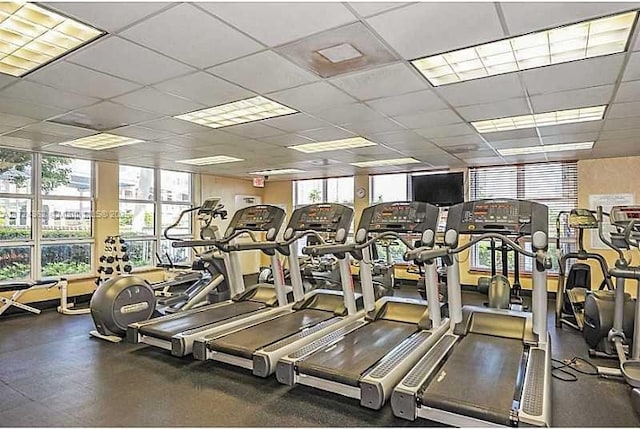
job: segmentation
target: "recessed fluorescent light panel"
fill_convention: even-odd
[[[593,148],[594,142],[585,142],[581,143],[577,143],[559,144],[525,147],[502,149],[498,150],[499,154],[503,156],[524,155],[545,153],[567,151],[589,150]]]
[[[93,150],[100,150],[109,149],[117,147],[135,144],[143,142],[142,140],[106,133],[102,133],[62,143],[60,145]]]
[[[625,50],[638,12],[634,11],[612,16],[560,27],[512,38],[415,60],[411,62],[429,81],[432,85],[436,86],[506,73],[622,52]]]
[[[338,140],[303,144],[287,147],[305,153],[313,153],[337,150],[353,149],[372,146],[376,146],[377,144],[361,137],[356,137],[354,138],[350,138]]]
[[[607,105],[565,110],[534,114],[471,122],[479,133],[485,133],[537,127],[567,124],[592,121],[601,120]]]
[[[362,57],[364,55],[350,44],[346,43],[337,45],[316,51],[332,63],[337,63],[345,61],[351,60]]]
[[[2,1],[0,5],[0,73],[20,77],[37,68],[54,60],[74,49],[97,38],[104,33],[97,29],[43,8],[33,3],[6,2]]]
[[[351,165],[362,168],[373,167],[389,166],[411,164],[419,163],[421,162],[413,158],[397,158],[393,159],[386,159],[371,161],[351,163]]]
[[[280,116],[297,113],[297,111],[261,96],[251,98],[237,101],[181,115],[175,116],[175,118],[195,123],[213,128],[218,128],[250,122]]]
[[[292,174],[305,172],[303,170],[295,169],[275,169],[273,170],[267,170],[251,172],[249,174],[255,175],[259,175],[268,176],[275,175]]]
[[[205,157],[198,158],[181,160],[176,162],[187,164],[199,166],[219,164],[235,162],[244,161],[244,159],[228,156],[220,155],[215,156]]]

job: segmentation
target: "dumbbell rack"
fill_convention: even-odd
[[[96,286],[99,286],[111,278],[122,274],[131,272],[132,267],[129,262],[129,256],[127,252],[127,247],[125,244],[125,240],[118,235],[113,236],[108,236],[105,240],[104,252],[99,259],[100,264],[97,271],[99,275],[96,281]]]

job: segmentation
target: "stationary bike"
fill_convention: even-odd
[[[132,323],[143,321],[167,313],[186,310],[210,303],[228,299],[229,289],[225,279],[225,268],[215,249],[209,249],[197,254],[191,272],[178,273],[172,280],[156,283],[151,283],[140,277],[132,275],[121,275],[108,280],[96,289],[90,303],[91,314],[97,330],[89,332],[92,336],[113,342],[119,342],[126,333],[127,326]],[[226,219],[227,213],[217,198],[209,198],[201,206],[183,210],[176,222],[165,229],[164,235],[168,240],[179,241],[180,239],[170,236],[169,231],[177,226],[185,215],[196,211],[201,225],[200,235],[202,239],[217,238],[217,227],[211,226],[211,222],[216,218]],[[185,281],[188,286],[181,292],[168,292],[172,288],[185,287]]]

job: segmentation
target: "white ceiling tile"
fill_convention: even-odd
[[[478,166],[482,166],[501,165],[506,163],[502,158],[495,156],[494,157],[488,156],[489,157],[469,158],[465,158],[464,161],[469,165]]]
[[[183,120],[171,118],[162,118],[143,123],[139,125],[149,128],[168,132],[176,134],[184,134],[207,131],[210,129],[207,127]]]
[[[256,122],[236,125],[225,127],[224,131],[238,136],[250,138],[257,138],[268,137],[285,133],[284,131],[268,126],[264,120],[260,122]]]
[[[30,131],[26,129],[20,129],[6,134],[2,137],[22,139],[29,141],[33,143],[35,147],[40,146],[47,144],[54,143],[58,143],[66,141],[71,139],[68,137],[60,136],[47,133],[39,131]]]
[[[24,100],[31,103],[56,107],[69,110],[93,104],[99,101],[98,99],[81,95],[74,94],[30,81],[23,80],[0,91],[0,97],[5,97]]]
[[[615,83],[620,73],[622,63],[624,59],[624,53],[602,57],[588,59],[527,70],[521,73],[523,81],[530,95],[547,93],[551,93],[573,89],[584,88]]]
[[[265,51],[208,69],[211,73],[247,88],[262,93],[282,90],[318,80],[317,76],[299,67],[271,51]]]
[[[421,129],[415,131],[424,137],[429,138],[442,138],[458,136],[470,134],[474,133],[473,129],[469,125],[462,123],[456,124],[438,127]]]
[[[370,107],[379,112],[391,116],[398,116],[406,114],[427,111],[433,111],[443,109],[447,107],[445,103],[439,99],[436,93],[430,90],[423,90],[417,92],[395,96],[376,99],[366,102]]]
[[[631,102],[627,103],[616,103],[609,106],[607,110],[606,118],[609,119],[623,118],[634,117],[640,116],[640,102]]]
[[[512,140],[526,138],[532,138],[537,137],[537,134],[535,128],[531,128],[527,129],[522,129],[510,131],[503,131],[490,133],[486,133],[482,134],[483,138],[489,142],[496,141]]]
[[[355,99],[325,82],[322,81],[282,91],[272,93],[267,95],[267,97],[284,104],[295,109],[312,113],[320,111],[332,106],[336,106],[353,103]]]
[[[330,125],[325,121],[321,120],[302,113],[290,115],[272,118],[265,120],[266,125],[288,132],[294,132],[315,129],[322,128]]]
[[[591,106],[603,105],[609,103],[615,87],[614,85],[604,85],[593,87],[532,96],[530,98],[535,113],[545,112]]]
[[[303,136],[296,134],[289,133],[291,134],[287,134],[269,137],[261,138],[261,141],[271,144],[282,146],[289,146],[310,143],[314,141]]]
[[[548,136],[562,134],[570,134],[585,133],[596,132],[600,130],[603,124],[603,121],[592,121],[588,122],[571,124],[567,124],[552,126],[540,127],[539,130],[541,136]]]
[[[0,73],[0,88],[2,88],[6,86],[15,82],[17,82],[21,79],[19,78],[8,75]]]
[[[329,127],[315,130],[304,131],[298,134],[316,141],[328,141],[346,138],[354,137],[356,135],[351,132],[341,128],[335,127]]]
[[[109,131],[112,135],[113,134],[129,137],[146,141],[150,141],[157,140],[173,136],[173,134],[168,132],[155,129],[148,128],[143,126],[127,126],[114,129]]]
[[[625,69],[625,72],[623,76],[623,81],[631,81],[640,80],[640,51],[638,52],[633,52],[630,56],[629,60]],[[640,39],[640,37],[637,38]]]
[[[67,60],[71,62],[86,66],[95,70],[108,73],[125,79],[144,84],[152,84],[194,71],[194,69],[118,37],[110,37],[99,41],[93,45],[79,50],[77,53],[71,54]]]
[[[495,149],[515,148],[524,147],[536,146],[540,144],[540,139],[537,137],[529,137],[531,138],[526,138],[509,140],[493,141],[489,144]]]
[[[196,73],[169,80],[156,85],[155,87],[169,93],[185,97],[211,107],[246,98],[254,97],[254,93],[204,72],[196,72]]]
[[[503,38],[504,35],[494,3],[453,3],[436,2],[432,3],[420,3],[383,13],[366,20],[379,35],[406,59],[414,59],[418,57],[439,53]]]
[[[16,128],[22,127],[37,122],[37,120],[32,118],[16,115],[6,114],[2,114],[0,117],[0,125]]]
[[[181,4],[144,21],[122,32],[122,36],[198,68],[205,68],[246,55],[259,51],[263,46],[217,19],[190,4]]]
[[[96,131],[83,128],[48,122],[47,121],[29,125],[21,129],[23,130],[33,132],[37,132],[69,138],[78,138],[95,134]]]
[[[106,130],[120,127],[140,122],[148,121],[157,118],[158,115],[106,101],[95,105],[76,110],[71,113],[58,117],[54,120],[57,122],[81,126],[98,130]]]
[[[432,141],[439,146],[445,148],[453,146],[470,146],[468,145],[483,146],[487,144],[484,141],[479,135],[475,134],[471,134],[462,136],[439,138],[433,138]]]
[[[366,137],[370,136],[374,134],[393,131],[403,130],[403,127],[402,127],[392,120],[383,119],[381,120],[372,121],[364,122],[358,122],[345,125],[344,124],[344,128],[357,134]]]
[[[486,150],[474,150],[468,151],[456,152],[454,155],[464,160],[475,159],[481,158],[482,159],[489,159],[494,160],[499,158],[494,151],[485,149]]]
[[[547,156],[543,153],[541,154],[536,154],[522,155],[510,156],[504,157],[508,164],[526,163],[547,162]]]
[[[611,130],[634,129],[640,129],[640,116],[632,117],[612,119],[607,119],[602,129],[607,131]]]
[[[575,23],[586,20],[633,9],[638,7],[640,3],[608,2],[582,2],[577,8],[575,3],[567,2],[501,2],[500,6],[503,12],[509,31],[512,35],[521,34],[553,27],[565,24]]]
[[[111,76],[77,65],[64,61],[58,61],[40,69],[28,75],[26,79],[62,89],[84,95],[101,98],[110,98],[131,91],[140,87],[138,84]]]
[[[496,101],[491,103],[474,105],[456,108],[457,112],[467,121],[472,121],[520,115],[531,114],[529,106],[525,98],[515,98],[502,101]]]
[[[591,142],[595,141],[598,137],[599,132],[593,132],[589,133],[563,134],[548,136],[544,136],[542,140],[544,144],[559,144],[568,143]]]
[[[10,126],[0,125],[0,134],[4,134],[9,133],[15,131],[15,130],[20,127]]]
[[[237,135],[230,134],[222,130],[209,129],[206,131],[198,132],[189,134],[182,137],[194,141],[193,147],[199,146],[202,144],[216,145],[223,144],[228,144],[234,141],[240,141],[245,140]]]
[[[170,116],[194,111],[204,109],[206,106],[183,98],[168,94],[155,89],[146,87],[124,95],[114,98],[112,101],[133,107]]]
[[[604,140],[627,139],[632,139],[636,145],[639,138],[640,140],[640,129],[636,128],[634,129],[612,130],[603,130],[599,137],[599,140]]]
[[[333,78],[330,81],[345,92],[360,100],[369,100],[377,98],[393,96],[421,90],[428,88],[428,84],[414,72],[405,63],[396,63],[364,71],[354,73]]]
[[[288,42],[325,30],[339,26],[356,20],[355,16],[343,5],[339,3],[331,3],[259,2],[227,2],[223,3],[201,3],[200,7],[206,9],[227,22],[269,46],[275,46]]]
[[[350,2],[349,4],[360,16],[364,17],[368,17],[381,12],[411,4],[406,2]]]
[[[517,75],[513,73],[503,75],[495,76],[463,82],[450,84],[437,88],[437,91],[450,103],[454,106],[464,106],[489,103],[506,99],[524,97],[525,95]]]
[[[355,103],[357,104],[344,105],[318,112],[314,115],[316,116],[338,125],[345,125],[351,123],[374,121],[384,119],[384,117],[366,105],[361,103]]]
[[[619,85],[617,93],[616,92],[615,102],[619,103],[621,102],[640,101],[640,80],[637,81],[623,82]]]
[[[169,3],[157,2],[48,2],[44,4],[51,8],[107,31],[111,32],[115,32],[147,16],[164,8],[168,7]]]
[[[418,129],[431,128],[463,122],[462,121],[459,116],[453,111],[449,109],[444,109],[442,110],[405,115],[394,117],[394,120],[408,128],[413,129]]]
[[[66,112],[66,109],[55,107],[36,104],[17,99],[11,99],[7,97],[0,97],[0,113],[5,113],[15,115],[28,117],[43,120]]]

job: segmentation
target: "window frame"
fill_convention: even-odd
[[[411,200],[412,196],[412,186],[411,179],[412,175],[409,173],[386,173],[382,174],[369,175],[369,204],[374,204],[378,202],[374,200],[376,194],[375,189],[375,178],[384,176],[395,175],[397,176],[402,175],[405,175],[406,197],[407,200]],[[393,201],[399,201],[397,198]],[[390,201],[382,201],[385,202],[392,202]]]
[[[328,180],[341,179],[348,178],[354,180],[353,193],[353,203],[348,204],[342,203],[337,204],[343,204],[348,206],[354,208],[355,204],[355,176],[341,176],[322,178],[312,179],[308,179],[292,180],[294,210],[296,209],[313,203],[298,203],[298,183],[301,182],[312,180],[316,181],[319,180],[322,182],[322,196],[321,201],[317,202],[316,204],[328,203]]]
[[[138,166],[127,164],[119,164],[119,172],[121,167],[129,167],[145,169],[149,169],[153,171],[153,199],[124,199],[120,194],[120,183],[118,183],[119,203],[119,212],[122,216],[121,203],[144,204],[152,204],[154,212],[154,235],[137,235],[131,236],[121,235],[125,242],[143,242],[148,241],[152,242],[152,246],[154,253],[152,257],[152,264],[135,267],[132,266],[132,272],[146,271],[156,267],[156,253],[162,257],[162,241],[166,241],[162,224],[162,211],[163,205],[171,205],[184,206],[185,208],[192,208],[196,204],[195,197],[195,182],[193,173],[175,170]],[[162,171],[174,172],[188,175],[189,179],[189,201],[182,201],[164,200],[162,197]],[[192,239],[194,235],[194,215],[189,218],[191,232],[188,234],[180,234],[175,237],[185,239]],[[190,252],[190,257],[187,263],[192,261],[193,254]]]

